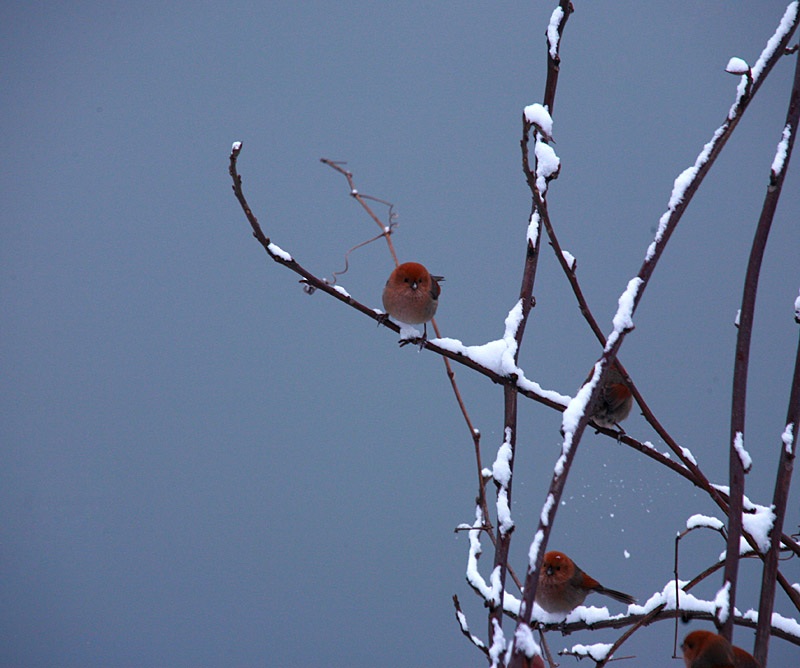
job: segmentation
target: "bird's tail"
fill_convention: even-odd
[[[636,602],[635,598],[625,593],[603,587],[604,586],[598,586],[595,590],[596,592],[610,597],[616,600],[630,605]]]

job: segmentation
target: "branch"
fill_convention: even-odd
[[[520,619],[517,626],[529,625],[539,577],[539,571],[547,543],[549,529],[553,524],[565,483],[588,419],[588,408],[596,401],[624,338],[633,327],[631,319],[642,297],[664,248],[687,206],[766,76],[781,55],[796,26],[797,14],[790,16],[788,9],[777,33],[779,39],[770,41],[759,60],[748,91],[741,87],[725,121],[698,157],[694,166],[684,171],[676,180],[666,213],[662,215],[656,236],[649,248],[636,278],[632,279],[620,299],[620,307],[614,319],[614,329],[606,341],[603,355],[596,365],[594,377],[583,386],[566,411],[571,419],[569,426],[566,414],[563,422],[565,434],[561,454],[555,468],[549,491],[538,527],[531,546]],[[521,668],[522,654],[515,645],[509,668]]]
[[[749,470],[750,459],[742,444],[745,428],[745,408],[750,346],[759,276],[764,252],[782,187],[791,153],[800,114],[800,59],[796,63],[794,81],[782,141],[780,168],[771,170],[770,180],[752,245],[745,278],[736,344],[732,400],[729,460],[729,472],[730,504],[726,563],[723,583],[729,587],[727,607],[719,609],[717,616],[721,634],[729,641],[732,636],[732,625],[726,617],[734,609],[737,585],[740,535],[741,537],[744,487],[744,475]],[[762,650],[766,659],[767,631],[761,631]],[[765,592],[764,604],[771,603],[769,595]],[[769,567],[770,561],[766,562],[765,569]],[[782,524],[776,528],[779,534]],[[797,9],[795,4],[795,22]],[[777,549],[777,534],[775,540]]]

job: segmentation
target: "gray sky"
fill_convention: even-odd
[[[391,200],[399,214],[397,253],[446,276],[437,319],[444,334],[474,345],[499,337],[519,289],[529,202],[518,155],[522,107],[542,99],[546,60],[543,34],[555,0],[547,3],[3,3],[0,7],[0,75],[3,81],[0,279],[2,398],[0,473],[0,666],[481,666],[483,660],[456,627],[450,596],[458,594],[473,630],[485,638],[485,610],[464,581],[468,540],[452,528],[472,519],[476,477],[472,446],[438,358],[396,345],[396,335],[324,295],[305,296],[293,274],[271,262],[254,240],[231,191],[226,162],[232,140],[245,142],[240,164],[249,201],[269,236],[319,276],[341,268],[346,250],[376,231],[349,196],[345,180],[317,160],[347,160],[361,192]],[[737,79],[723,71],[731,55],[754,63],[784,11],[784,2],[577,2],[564,38],[554,131],[563,171],[549,190],[549,209],[563,246],[575,256],[586,298],[606,331],[625,283],[637,272],[677,175],[692,163],[733,102]],[[713,480],[726,484],[733,349],[746,260],[786,111],[794,60],[786,58],[773,71],[678,227],[644,297],[620,356],[659,418]],[[672,578],[673,538],[693,512],[718,514],[710,501],[682,480],[611,440],[587,433],[566,488],[550,547],[563,550],[602,583],[645,599]],[[791,167],[764,260],[751,356],[746,445],[755,462],[745,493],[757,503],[770,503],[798,331],[791,312],[800,285],[797,160]],[[541,385],[572,395],[600,353],[548,248],[544,247],[520,365]],[[514,495],[513,565],[521,573],[559,446],[560,414],[522,399]],[[459,367],[456,374],[490,465],[502,437],[502,390]],[[354,253],[342,283],[354,297],[376,307],[392,264],[384,245],[374,244]],[[620,654],[639,657],[625,665],[672,666],[671,622],[638,632]],[[681,575],[689,579],[725,549],[719,537],[695,533],[682,543]],[[744,562],[738,607],[757,607],[758,567]],[[548,634],[554,651],[578,642],[612,642],[616,633]],[[770,665],[791,666],[800,650],[774,639]],[[636,411],[625,426],[633,436],[664,447]],[[795,483],[785,529],[795,532],[800,516]],[[735,642],[752,649],[752,632],[737,627]],[[717,576],[696,590],[709,599],[721,583]],[[788,579],[800,580],[796,561],[783,564]],[[776,610],[792,613],[780,591]]]

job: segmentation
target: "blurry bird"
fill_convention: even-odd
[[[400,265],[393,271],[386,283],[382,298],[385,311],[395,320],[409,325],[424,324],[423,342],[427,337],[427,330],[426,323],[432,319],[437,310],[440,287],[438,282],[445,279],[440,276],[432,276],[423,265],[413,262],[409,262]]]
[[[627,604],[632,604],[637,600],[628,594],[606,588],[585,573],[567,556],[560,552],[552,551],[545,554],[543,560],[535,600],[538,605],[548,613],[568,613],[583,603],[588,594],[594,592],[605,595]]]
[[[686,668],[761,668],[751,654],[740,648],[734,647],[723,636],[704,630],[692,631],[687,635],[681,647]]]
[[[615,427],[624,432],[618,423],[625,419],[630,413],[633,403],[632,393],[625,381],[616,361],[609,370],[606,382],[598,397],[591,419],[599,426],[611,429]],[[586,380],[590,379],[595,370],[592,370]]]

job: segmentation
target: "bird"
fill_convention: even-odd
[[[431,275],[423,265],[415,262],[407,262],[396,267],[391,274],[385,285],[382,297],[384,308],[387,314],[399,322],[410,325],[424,324],[423,342],[427,339],[427,322],[433,318],[436,312],[441,289],[439,285],[439,281],[444,281],[444,277]],[[401,346],[408,341],[401,341]]]
[[[542,609],[549,613],[568,613],[583,603],[588,594],[594,592],[608,596],[623,603],[630,604],[637,602],[635,598],[622,592],[606,588],[585,573],[565,554],[557,551],[550,551],[544,555],[536,594],[535,601]]]
[[[591,418],[598,426],[611,429],[615,427],[623,431],[618,423],[625,419],[630,413],[633,403],[632,393],[626,382],[620,369],[615,361],[609,370],[605,385],[598,396]],[[585,382],[589,381],[594,372],[593,368]]]
[[[741,648],[733,647],[729,641],[722,636],[706,630],[698,630],[690,633],[686,636],[681,647],[686,668],[761,668],[753,656]]]

